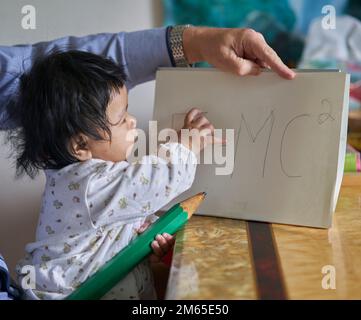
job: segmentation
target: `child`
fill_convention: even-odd
[[[123,69],[110,60],[86,52],[69,51],[60,53],[54,53],[36,63],[28,74],[22,76],[18,108],[13,115],[19,123],[21,130],[16,134],[17,162],[17,174],[27,173],[33,178],[39,169],[45,169],[46,183],[36,235],[36,240],[26,246],[27,257],[16,266],[21,281],[24,277],[22,266],[29,265],[35,267],[35,289],[27,290],[28,297],[34,299],[63,299],[121,250],[140,232],[157,219],[154,213],[191,186],[195,173],[197,160],[194,151],[198,152],[205,144],[201,143],[196,147],[190,147],[188,142],[172,142],[159,146],[168,152],[170,162],[155,155],[144,156],[138,164],[125,161],[135,142],[136,119],[128,113],[128,100]],[[144,260],[106,295],[103,299],[149,299],[156,298],[148,259]],[[213,127],[198,109],[192,109],[186,116],[184,128],[214,131]],[[152,244],[154,255],[160,257],[170,248],[174,241],[172,236],[164,234],[158,236]]]

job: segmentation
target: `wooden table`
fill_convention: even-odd
[[[333,218],[333,226],[329,230],[253,222],[202,216],[194,216],[185,227],[177,235],[165,299],[361,299],[361,175],[350,175],[344,177],[337,208]]]

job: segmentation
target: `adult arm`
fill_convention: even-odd
[[[129,90],[138,84],[154,79],[157,67],[170,67],[172,64],[167,46],[167,28],[157,28],[146,30],[133,32],[105,33],[80,37],[69,36],[47,42],[42,42],[30,45],[4,46],[0,46],[0,129],[12,128],[15,124],[9,122],[7,109],[12,107],[18,91],[20,75],[30,69],[36,59],[54,51],[75,50],[87,51],[109,57],[119,64],[123,65],[128,78],[126,85]]]
[[[15,125],[8,120],[8,114],[18,89],[20,75],[31,67],[35,59],[53,50],[77,49],[104,55],[111,58],[120,64],[124,65],[128,78],[126,85],[128,90],[140,83],[154,79],[157,67],[174,66],[167,39],[168,27],[127,33],[101,34],[82,37],[66,37],[49,42],[44,42],[33,45],[6,47],[0,47],[0,129],[10,128]],[[236,29],[196,27],[190,27],[183,32],[183,47],[185,55],[189,63],[201,61],[206,61],[221,70],[233,73],[242,76],[250,74],[255,75],[259,74],[261,68],[270,68],[286,79],[293,79],[296,74],[285,65],[271,47],[270,48],[261,34],[251,29]]]

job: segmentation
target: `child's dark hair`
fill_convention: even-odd
[[[94,54],[80,51],[66,51],[53,53],[39,60],[34,64],[29,73],[24,74],[21,78],[19,99],[12,116],[20,126],[15,134],[10,135],[17,154],[16,163],[16,172],[18,177],[25,172],[32,177],[36,175],[39,169],[58,169],[78,161],[71,152],[70,143],[71,139],[80,133],[98,140],[104,139],[104,136],[111,138],[106,111],[108,105],[114,93],[124,86],[126,79],[124,69],[111,60]]]

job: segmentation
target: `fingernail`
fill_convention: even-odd
[[[163,233],[163,236],[167,238],[170,238],[171,236],[171,235],[167,233]]]
[[[161,235],[158,234],[156,237],[157,240],[161,240],[162,239]]]

